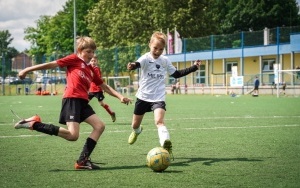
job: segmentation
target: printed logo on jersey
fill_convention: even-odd
[[[164,75],[160,74],[157,74],[149,73],[146,75],[152,79],[164,79]]]
[[[149,63],[155,63],[150,61],[149,61]]]
[[[78,73],[81,78],[87,80],[89,84],[90,82],[91,84],[91,81],[89,77],[85,75],[86,74],[82,71],[79,71]],[[92,75],[92,72],[91,73]]]
[[[160,65],[156,64],[156,68],[159,69],[160,67]]]
[[[81,63],[81,68],[85,68],[85,64],[83,63]]]

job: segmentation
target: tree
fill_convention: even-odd
[[[58,55],[57,56],[69,54],[69,53],[73,52],[74,47],[73,16],[74,7],[73,6],[73,0],[68,0],[62,10],[63,11],[59,11],[55,16],[41,16],[39,20],[36,21],[37,25],[36,27],[29,27],[25,29],[25,40],[27,40],[31,43],[30,54],[40,57],[45,54],[49,57],[54,53]],[[98,0],[76,0],[76,27],[77,25],[76,35],[79,36],[83,35],[85,36],[89,36],[89,32],[85,18],[88,11]],[[41,62],[40,60],[36,62]]]
[[[101,69],[108,74],[114,73],[111,67],[118,61],[119,71],[125,67],[124,63],[131,61],[143,52],[149,49],[142,47],[143,51],[134,50],[138,45],[147,46],[151,34],[155,31],[162,31],[166,33],[168,28],[172,33],[175,27],[182,37],[186,39],[205,37],[210,35],[231,34],[239,31],[258,30],[280,26],[300,25],[299,7],[297,5],[296,0],[230,0],[226,1],[218,0],[170,0],[166,1],[156,0],[113,0],[109,1],[105,0],[76,0],[77,17],[76,15],[77,35],[91,36],[97,44],[100,56],[105,57],[105,61],[101,61],[101,66],[107,67],[108,70]],[[37,22],[37,28],[26,28],[26,39],[32,42],[31,54],[37,53],[51,55],[54,53],[60,55],[73,52],[73,0],[69,0],[64,7],[64,9],[52,17],[42,16]],[[206,40],[190,41],[192,44],[188,50],[199,49],[200,44],[202,49],[206,49],[210,47],[210,39]],[[106,49],[103,51],[109,51],[111,55],[100,53],[101,49]],[[119,53],[116,57],[115,50]]]
[[[254,30],[261,30],[266,27],[270,28],[286,26],[294,26],[300,24],[299,8],[297,5],[296,0],[288,0],[284,1],[278,0],[232,0],[228,1],[212,1],[210,5],[211,13],[209,14],[213,15],[214,23],[217,24],[218,34],[230,34],[236,32]]]
[[[158,0],[140,0],[136,1],[126,0],[116,0],[112,1],[100,0],[87,15],[88,26],[91,32],[91,36],[95,39],[99,47],[102,48],[112,47],[116,45],[121,46],[131,46],[137,44],[148,44],[150,35],[154,32],[161,30],[165,32],[168,28],[173,31],[175,27],[181,32],[182,36],[187,38],[194,37],[204,36],[210,33],[212,27],[204,21],[206,8],[209,1],[207,0],[202,1],[194,0],[177,1],[177,0],[164,1]]]
[[[100,0],[89,12],[87,16],[88,27],[91,32],[90,34],[97,44],[99,49],[108,48],[112,50],[117,48],[118,52],[118,65],[120,70],[125,69],[128,62],[134,60],[141,51],[138,52],[135,48],[139,45],[148,45],[151,34],[155,31],[161,31],[166,32],[168,28],[173,31],[176,26],[182,36],[187,38],[202,36],[208,34],[213,26],[211,26],[204,21],[206,8],[209,1],[205,0],[200,2],[197,0],[182,1],[172,0],[168,1],[154,0],[140,0],[136,1],[126,0],[116,0],[112,1]],[[104,68],[115,63],[115,58],[112,57],[101,63]]]
[[[29,53],[35,56],[35,61],[38,63],[43,63],[44,59],[43,58],[44,54],[48,52],[47,51],[49,39],[47,32],[49,27],[48,26],[50,22],[51,18],[50,16],[41,16],[39,20],[36,21],[37,26],[36,28],[32,27],[27,27],[24,32],[25,32],[25,36],[24,39],[30,42],[31,46]]]
[[[4,75],[1,76],[5,77],[9,74],[11,74],[11,59],[16,56],[19,52],[13,47],[9,47],[9,46],[13,40],[13,39],[11,36],[11,35],[8,30],[3,30],[1,31],[0,32],[0,42],[1,46],[0,47],[1,65],[0,67],[2,68],[0,70],[1,74],[3,69],[4,71]],[[5,61],[5,65],[3,66],[2,62],[3,58]]]

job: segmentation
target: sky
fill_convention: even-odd
[[[30,48],[30,43],[24,40],[24,32],[25,28],[29,27],[36,27],[36,21],[41,17],[39,16],[45,15],[54,16],[58,11],[63,10],[63,6],[68,0],[0,0],[0,30],[8,30],[13,40],[10,46],[16,48],[20,52]]]
[[[42,15],[46,15],[53,16],[59,11],[63,9],[63,6],[67,0],[0,0],[0,30],[8,30],[12,36],[13,40],[10,46],[15,48],[21,52],[25,50],[30,48],[30,43],[24,40],[24,32],[25,28],[30,27],[36,27],[36,22]],[[300,4],[300,0],[297,0],[298,4]]]

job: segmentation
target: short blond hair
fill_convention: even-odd
[[[154,32],[151,37],[150,42],[151,44],[155,39],[158,40],[159,40],[165,47],[167,38],[166,35],[164,33],[160,32],[156,31],[158,32]]]
[[[77,37],[76,42],[77,51],[81,51],[85,49],[89,48],[93,50],[96,50],[96,44],[92,38],[84,36],[79,36],[81,37]]]

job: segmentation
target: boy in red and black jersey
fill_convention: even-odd
[[[75,163],[75,169],[97,169],[101,168],[90,161],[90,156],[94,149],[98,140],[104,131],[105,125],[103,121],[97,116],[92,108],[89,104],[88,92],[91,84],[93,82],[98,85],[107,93],[119,99],[121,102],[126,104],[131,103],[131,99],[125,97],[120,94],[109,86],[105,84],[92,67],[88,64],[93,57],[96,49],[96,43],[89,37],[79,37],[76,42],[77,50],[76,54],[73,54],[49,63],[40,64],[25,68],[19,72],[19,78],[24,79],[27,73],[38,70],[53,69],[59,67],[66,67],[67,83],[62,101],[62,106],[60,114],[59,123],[67,125],[67,128],[57,126],[50,124],[42,123],[41,118],[37,115],[27,119],[24,119],[15,124],[16,129],[24,128],[38,131],[46,134],[58,136],[69,141],[76,141],[79,137],[80,122],[85,122],[93,127],[93,129],[86,141],[84,145],[81,153],[78,159]]]
[[[100,105],[108,112],[111,117],[113,122],[117,121],[116,120],[116,116],[115,112],[113,112],[110,108],[108,104],[104,103],[104,100],[105,96],[104,96],[102,88],[98,85],[93,82],[92,82],[90,86],[89,92],[88,95],[90,101],[93,97],[97,98]],[[102,78],[101,70],[98,66],[98,60],[96,55],[94,55],[94,56],[89,63],[94,70],[94,71],[98,76],[98,77]]]

